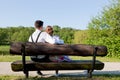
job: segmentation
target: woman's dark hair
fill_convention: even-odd
[[[35,27],[38,28],[42,27],[43,25],[43,21],[39,20],[36,20],[35,23]]]

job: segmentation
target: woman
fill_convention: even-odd
[[[49,56],[49,59],[54,62],[70,62],[71,60],[68,56],[62,55],[58,56]],[[64,41],[59,38],[59,36],[54,36],[53,33],[54,32],[52,26],[47,26],[45,30],[49,35],[53,37],[58,44],[64,44]]]

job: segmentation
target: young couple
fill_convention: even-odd
[[[36,29],[34,33],[33,31],[33,33],[29,38],[29,42],[36,42],[34,43],[40,42],[54,44],[64,44],[64,41],[59,39],[59,37],[58,36],[54,36],[53,33],[54,32],[52,26],[47,26],[44,32],[42,31],[43,29],[43,22],[44,21],[39,20],[35,21],[35,22],[34,26],[35,24],[35,29]],[[64,55],[58,56],[53,56],[43,55],[39,55],[37,56],[31,56],[31,60],[37,62],[65,62],[63,61],[67,62],[71,61],[69,57]]]

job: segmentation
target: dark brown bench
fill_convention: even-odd
[[[17,72],[18,71],[23,71],[27,78],[29,75],[29,71],[46,70],[56,70],[56,74],[58,74],[58,70],[87,70],[87,75],[90,79],[92,76],[93,69],[94,70],[102,70],[104,67],[104,63],[100,61],[96,60],[96,56],[106,56],[107,54],[107,48],[104,46],[87,45],[80,44],[70,45],[54,45],[43,43],[32,43],[26,42],[28,43],[22,43],[18,42],[16,43],[12,43],[10,48],[10,52],[11,54],[20,55],[22,56],[22,60],[20,61],[13,61],[15,62],[11,63],[11,67],[13,71]],[[34,55],[68,55],[72,56],[70,55],[79,56],[91,56],[94,58],[91,60],[74,60],[70,62],[58,62],[60,63],[54,62],[38,62],[28,61],[26,60],[26,56],[32,56]]]

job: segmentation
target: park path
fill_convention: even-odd
[[[95,74],[118,74],[119,76],[120,72],[120,62],[104,62],[105,64],[105,66],[103,70],[96,70],[92,73]],[[19,76],[24,75],[23,72],[13,72],[11,69],[11,62],[0,62],[0,75],[13,75],[17,76],[18,75]],[[68,71],[62,70],[64,71],[59,71],[60,74],[64,74],[65,76],[65,74],[70,75],[81,75],[79,74],[83,75],[87,73],[87,71],[83,70],[74,70],[70,71],[72,70],[66,70]],[[45,74],[55,74],[55,71],[42,71],[44,75]],[[36,72],[35,71],[31,71],[30,74],[30,76],[37,76]]]

